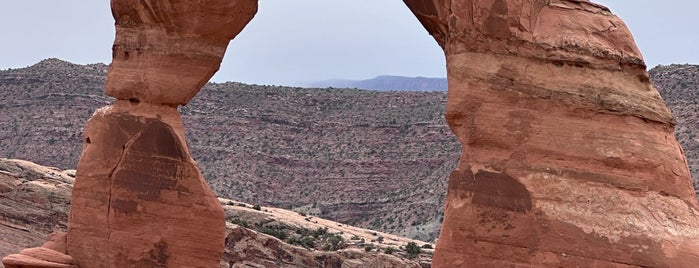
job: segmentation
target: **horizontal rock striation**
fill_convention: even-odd
[[[699,213],[684,155],[672,133],[675,121],[660,96],[651,84],[641,55],[624,23],[603,6],[584,0],[525,1],[485,0],[456,1],[404,0],[444,51],[447,59],[449,85],[446,118],[464,148],[458,167],[450,177],[445,216],[433,263],[434,267],[511,266],[522,265],[576,267],[691,267],[699,261]]]
[[[52,168],[42,166],[26,161],[0,158],[0,224],[0,257],[19,252],[22,248],[37,247],[47,240],[54,230],[66,231],[66,221],[70,208],[70,196],[74,178],[74,171],[62,171]]]
[[[107,95],[117,98],[116,104],[97,110],[85,127],[83,152],[79,163],[72,197],[65,251],[50,254],[41,248],[22,251],[20,255],[11,255],[2,261],[9,267],[60,267],[76,264],[83,268],[112,267],[217,267],[220,262],[225,237],[224,212],[216,197],[204,180],[186,145],[183,126],[176,106],[187,103],[218,69],[228,43],[252,19],[257,9],[257,0],[211,0],[199,2],[115,0],[111,4],[117,30],[113,52],[113,60],[106,80],[105,91]],[[68,261],[42,256],[64,254]],[[42,254],[34,254],[38,249]]]
[[[169,0],[162,1],[142,0],[112,0],[111,4],[116,28],[116,37],[113,47],[113,57],[105,87],[106,94],[121,99],[132,99],[155,104],[162,104],[174,106],[186,104],[218,70],[230,40],[238,34],[253,17],[257,10],[257,0],[237,0],[233,1],[209,0],[196,2]]]
[[[224,215],[216,197],[207,185],[189,154],[184,139],[184,130],[177,110],[172,107],[119,100],[116,104],[98,110],[85,127],[85,143],[73,191],[68,233],[68,253],[76,258],[82,267],[209,267],[218,263],[222,252],[223,227]]]

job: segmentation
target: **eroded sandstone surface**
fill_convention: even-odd
[[[256,208],[252,205],[226,199],[218,199],[225,212],[226,239],[224,251],[220,261],[220,268],[241,267],[329,267],[335,265],[341,267],[424,267],[431,262],[432,244],[347,225],[309,215],[302,215],[297,212],[271,207]],[[0,184],[4,187],[0,194],[0,205],[5,216],[0,218],[0,254],[7,257],[0,266],[8,268],[21,266],[58,267],[76,267],[75,259],[65,254],[67,250],[65,228],[67,224],[70,204],[70,195],[73,185],[74,170],[63,171],[38,165],[27,161],[0,158]],[[410,241],[424,247],[418,256],[409,257],[404,248]],[[336,249],[323,250],[331,240],[316,236],[321,232],[328,238],[342,238]],[[290,242],[304,240],[304,246]],[[384,252],[390,248],[396,250],[389,255]],[[276,234],[275,238],[265,233]]]
[[[216,267],[220,261],[225,233],[223,210],[214,194],[204,180],[189,152],[184,136],[184,129],[176,105],[187,103],[218,69],[228,43],[253,18],[258,4],[253,0],[184,2],[180,1],[137,1],[125,0],[111,2],[117,30],[112,60],[105,85],[107,95],[117,98],[116,104],[97,110],[85,127],[83,152],[79,163],[73,195],[68,229],[67,250],[83,267]]]
[[[446,53],[449,83],[446,119],[464,148],[458,167],[450,176],[445,215],[433,265],[439,267],[561,266],[566,267],[692,267],[699,262],[699,208],[693,196],[687,163],[672,133],[675,121],[649,80],[642,57],[625,25],[605,7],[585,0],[472,0],[468,1],[404,0]],[[114,58],[107,80],[106,93],[118,99],[116,104],[97,111],[86,127],[85,144],[74,189],[66,250],[73,260],[38,248],[23,252],[25,256],[48,254],[72,265],[75,260],[81,267],[216,267],[223,251],[223,211],[192,160],[183,137],[183,129],[176,105],[187,103],[217,68],[228,40],[236,35],[254,15],[257,1],[209,1],[201,2],[114,0],[112,5],[117,25]]]
[[[70,195],[75,175],[74,171],[63,171],[38,165],[28,161],[0,158],[0,212],[0,256],[5,256],[19,252],[25,248],[38,246],[45,242],[53,231],[66,231],[66,221],[70,208]]]
[[[220,261],[225,237],[224,212],[216,197],[204,180],[189,152],[184,136],[184,129],[177,106],[188,102],[218,69],[228,43],[252,19],[258,7],[255,0],[214,0],[194,2],[121,0],[111,2],[117,30],[113,52],[113,60],[107,75],[105,93],[117,99],[116,103],[98,110],[92,117],[85,128],[83,149],[72,194],[65,253],[72,256],[68,264],[76,263],[83,268],[102,267],[217,267]],[[5,265],[30,265],[15,262],[19,259],[23,262],[28,256],[24,250],[21,255],[3,259]],[[51,264],[37,263],[30,264],[38,267],[56,267]],[[46,252],[45,246],[28,250]]]
[[[523,1],[488,0],[451,1],[405,0],[405,2],[444,50],[447,60],[449,84],[446,118],[464,149],[457,168],[450,177],[445,216],[433,263],[434,267],[497,267],[524,265],[560,267],[694,267],[699,261],[699,208],[694,197],[686,161],[673,133],[675,121],[658,93],[651,84],[641,55],[624,23],[603,6],[585,0]]]

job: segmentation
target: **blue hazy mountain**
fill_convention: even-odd
[[[307,83],[303,85],[304,87],[315,88],[326,88],[330,87],[337,88],[354,88],[372,90],[387,91],[391,90],[400,91],[447,91],[447,78],[409,77],[385,75],[381,75],[371,79],[363,80],[356,80],[336,79]]]

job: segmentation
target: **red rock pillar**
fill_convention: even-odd
[[[433,262],[434,267],[638,267],[695,267],[699,261],[699,212],[685,159],[673,133],[674,119],[656,90],[652,87],[641,56],[627,27],[605,7],[585,0],[463,0],[403,0],[444,50],[447,61],[449,88],[446,115],[449,125],[464,147],[457,169],[450,176],[444,221]]]
[[[116,104],[97,110],[85,127],[84,145],[73,191],[67,238],[67,251],[82,268],[105,267],[219,267],[225,239],[225,221],[222,207],[200,173],[187,147],[182,122],[176,106],[186,104],[217,71],[229,41],[252,19],[257,9],[257,0],[207,0],[203,1],[147,0],[112,0],[111,4],[116,23],[116,37],[113,49],[113,59],[106,82],[106,94],[117,98]]]

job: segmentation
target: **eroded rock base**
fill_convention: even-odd
[[[224,213],[216,197],[204,181],[186,146],[182,123],[175,107],[125,101],[119,101],[114,105],[99,109],[85,127],[85,143],[74,187],[68,233],[68,253],[76,258],[82,267],[214,267],[218,265],[223,249],[222,244],[225,234]]]

